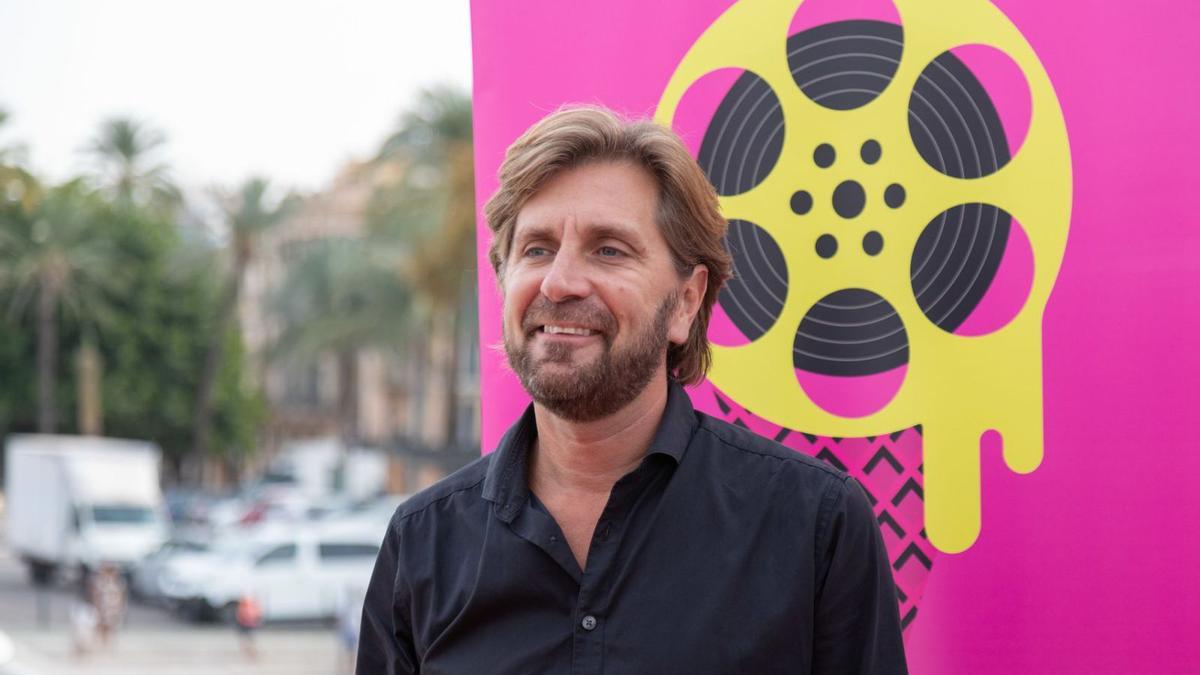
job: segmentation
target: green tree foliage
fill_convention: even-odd
[[[358,410],[356,354],[366,348],[396,349],[403,345],[410,329],[411,291],[394,269],[387,254],[360,239],[326,239],[306,242],[297,262],[290,267],[284,282],[269,300],[269,308],[281,321],[282,329],[271,354],[272,359],[286,360],[295,365],[315,365],[323,356],[336,358],[339,374],[338,404],[342,438],[347,441],[354,440]]]
[[[416,298],[410,321],[423,327],[427,346],[441,340],[456,344],[463,330],[473,330],[476,298],[476,232],[471,101],[466,93],[452,86],[442,86],[423,91],[413,107],[402,115],[397,129],[383,145],[376,162],[396,165],[401,179],[377,189],[367,213],[370,236],[392,252],[397,267]],[[449,357],[438,365],[446,385],[446,438],[453,438],[456,429],[458,349],[454,346],[445,352]]]
[[[259,392],[246,388],[244,350],[237,326],[218,328],[216,318],[222,287],[212,273],[216,251],[182,251],[179,231],[152,219],[124,219],[123,249],[136,251],[141,264],[128,292],[122,295],[121,321],[107,332],[103,357],[107,368],[104,382],[106,430],[108,434],[155,439],[177,466],[191,452],[194,415],[203,365],[213,335],[222,335],[225,356],[215,378],[210,453],[229,459],[254,452],[257,432],[265,416],[265,404]]]
[[[473,328],[475,288],[475,217],[471,103],[466,93],[454,87],[436,87],[422,92],[413,107],[401,115],[397,129],[385,142],[369,168],[378,183],[367,210],[365,238],[308,242],[291,257],[297,259],[269,306],[283,326],[272,357],[310,365],[329,357],[338,363],[339,409],[343,438],[352,439],[357,415],[355,358],[358,351],[369,348],[395,351],[425,373],[435,369],[445,383],[447,438],[453,438],[457,405],[457,350],[453,346],[462,328]]]
[[[394,242],[410,282],[436,311],[461,304],[463,285],[474,287],[475,253],[475,227],[472,113],[470,98],[456,87],[444,86],[423,91],[413,108],[402,115],[397,129],[383,144],[377,161],[395,163],[401,172],[399,181],[389,184],[376,191],[368,212],[368,225],[372,235],[383,241]]]
[[[145,213],[135,213],[101,204],[92,214],[90,222],[121,255],[121,267],[128,273],[119,288],[104,289],[105,317],[90,328],[80,312],[59,311],[61,326],[55,363],[67,364],[86,333],[94,329],[103,367],[104,432],[113,436],[151,439],[158,442],[176,468],[190,448],[194,405],[203,360],[214,328],[215,309],[220,289],[209,273],[213,260],[213,252],[191,253],[188,260],[180,249],[180,235],[173,223]],[[230,457],[254,451],[257,429],[265,416],[261,395],[246,388],[243,375],[244,352],[237,329],[229,329],[224,334],[226,355],[215,386],[213,452]],[[0,323],[0,371],[6,374],[0,385],[0,431],[31,431],[36,428],[35,383],[36,317],[26,311]],[[55,371],[57,404],[63,413],[73,412],[76,402],[69,370],[61,366]],[[0,205],[0,231],[9,232],[20,227],[25,216],[17,204]],[[61,431],[78,431],[66,421],[74,418],[64,413]],[[10,288],[1,296],[10,302],[14,296]]]
[[[58,421],[57,384],[60,312],[66,308],[81,325],[87,326],[104,316],[106,300],[120,294],[120,281],[126,268],[120,251],[95,221],[102,205],[78,180],[53,189],[29,211],[23,207],[11,209],[0,228],[0,287],[6,290],[9,317],[21,315],[31,306],[34,315],[36,340],[38,432],[55,433]]]
[[[220,195],[229,229],[229,247],[230,268],[214,316],[214,327],[204,359],[197,391],[194,418],[193,452],[202,455],[209,451],[213,428],[213,417],[217,383],[226,354],[226,335],[236,323],[236,314],[246,269],[254,257],[259,237],[291,212],[294,206],[294,200],[286,199],[281,204],[271,205],[267,202],[268,180],[261,178],[252,178],[243,185],[236,195]]]
[[[102,389],[104,431],[107,435],[150,439],[158,442],[176,470],[190,451],[193,420],[202,367],[213,336],[219,334],[225,356],[214,378],[211,453],[231,459],[253,451],[266,410],[260,393],[246,386],[243,348],[237,326],[218,327],[216,318],[225,284],[212,271],[217,265],[217,250],[203,237],[192,234],[177,222],[176,210],[153,200],[141,201],[138,187],[124,193],[111,190],[91,191],[80,180],[46,190],[44,197],[32,205],[8,191],[0,192],[0,320],[0,433],[38,429],[38,364],[49,362],[58,431],[76,432],[72,413],[78,405],[70,364],[81,345],[91,339],[103,364]],[[37,306],[44,287],[53,290],[58,301],[44,314]],[[55,327],[54,340],[41,340],[47,314]],[[53,357],[37,359],[38,344],[52,345]],[[145,177],[146,170],[136,168],[129,173]],[[161,177],[166,170],[149,172]]]

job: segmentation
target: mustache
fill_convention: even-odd
[[[546,324],[565,323],[577,325],[601,332],[606,338],[615,330],[616,322],[612,314],[605,308],[587,300],[575,299],[556,303],[543,296],[539,296],[528,306],[522,321],[522,329],[527,336]]]

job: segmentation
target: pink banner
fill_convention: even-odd
[[[713,180],[729,223],[736,278],[722,295],[709,335],[717,347],[709,381],[690,391],[697,408],[761,433],[855,474],[872,496],[897,581],[912,673],[1192,673],[1200,663],[1200,489],[1191,412],[1199,409],[1200,229],[1187,196],[1200,176],[1197,110],[1200,10],[1193,2],[1050,3],[1027,0],[687,0],[578,3],[475,1],[473,8],[478,205],[493,193],[504,149],[532,123],[565,103],[599,103],[630,115],[655,117],[678,131]],[[487,229],[479,225],[483,441],[486,453],[529,402],[502,360],[498,293],[486,259]]]

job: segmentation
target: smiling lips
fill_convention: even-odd
[[[543,296],[539,296],[529,306],[522,321],[522,328],[526,336],[531,337],[536,334],[554,336],[575,337],[612,336],[616,331],[615,319],[608,310],[592,300],[572,299],[556,303]]]
[[[588,328],[569,326],[545,325],[540,329],[544,334],[559,335],[564,335],[587,336],[595,335],[599,332]]]

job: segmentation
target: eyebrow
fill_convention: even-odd
[[[527,242],[532,241],[551,239],[555,239],[555,228],[543,225],[531,225],[524,228],[518,228],[514,234],[513,243],[514,247]]]
[[[644,251],[645,245],[642,237],[637,228],[626,225],[611,223],[596,223],[585,228],[588,236],[594,239],[616,239],[626,243],[641,253]]]
[[[581,228],[585,237],[593,240],[610,239],[615,239],[627,244],[640,254],[645,252],[645,243],[637,228],[619,223],[604,222],[585,225]],[[513,240],[514,249],[531,241],[554,240],[559,239],[558,228],[542,224],[532,224],[517,230]]]

